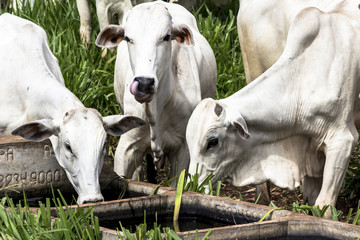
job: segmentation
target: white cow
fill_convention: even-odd
[[[96,8],[100,29],[101,30],[110,24],[117,24],[121,25],[124,14],[128,11],[135,5],[140,3],[152,1],[153,0],[96,0]],[[77,6],[80,17],[80,35],[83,41],[90,42],[91,38],[92,28],[91,24],[90,5],[90,0],[77,0]]]
[[[335,205],[349,161],[351,153],[358,140],[358,131],[360,124],[360,44],[360,11],[358,7],[359,1],[345,1],[336,5],[333,10],[327,13],[315,8],[306,8],[298,14],[290,28],[286,45],[283,53],[277,62],[263,74],[241,90],[229,97],[218,101],[210,99],[203,100],[195,109],[188,123],[186,136],[191,158],[189,172],[194,173],[199,163],[200,181],[210,173],[216,174],[213,180],[228,179],[234,186],[241,186],[260,183],[269,180],[279,187],[293,189],[303,181],[304,198],[311,204],[323,206],[327,204]]]
[[[47,37],[43,29],[30,21],[8,14],[2,14],[0,18],[0,64],[0,118],[0,136],[11,134],[21,136],[32,141],[41,141],[50,138],[58,162],[64,169],[70,181],[78,194],[78,203],[90,202],[103,200],[99,185],[99,175],[101,171],[106,150],[106,133],[117,136],[135,127],[146,124],[143,120],[135,117],[123,116],[118,115],[103,117],[94,109],[85,108],[78,98],[74,95],[64,86],[64,81],[57,60],[50,51],[47,42]]]
[[[331,9],[335,5],[339,3],[339,0],[277,0],[264,2],[263,0],[239,0],[239,11],[237,17],[237,25],[245,74],[247,83],[249,83],[258,77],[277,61],[284,49],[290,25],[299,11],[310,6],[319,8],[321,10]],[[261,194],[259,202],[266,205],[270,203],[270,192],[267,185],[257,186],[257,195]]]
[[[124,113],[140,117],[150,123],[150,128],[147,126],[130,131],[121,137],[115,156],[115,171],[120,175],[132,177],[136,167],[140,166],[145,153],[152,152],[157,162],[161,166],[165,157],[171,161],[171,176],[175,176],[177,171],[188,168],[189,160],[189,155],[185,139],[186,124],[195,106],[205,97],[214,97],[216,85],[217,72],[215,59],[212,49],[204,37],[199,33],[194,16],[183,7],[179,5],[159,1],[137,5],[129,12],[122,26],[110,25],[99,34],[96,44],[101,47],[113,47],[118,45],[115,72],[115,93],[120,106]]]
[[[246,79],[248,83],[252,81],[264,72],[277,61],[285,47],[286,40],[290,25],[298,12],[307,7],[316,7],[322,10],[330,9],[335,5],[339,3],[339,0],[274,0],[270,1],[256,0],[240,0],[240,6],[237,18],[237,25]]]

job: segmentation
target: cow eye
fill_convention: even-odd
[[[163,41],[169,41],[170,39],[170,35],[166,35],[163,39]]]
[[[210,149],[218,145],[218,138],[211,138],[208,142],[206,149]]]
[[[116,42],[117,44],[117,38],[113,38],[112,37],[111,42],[115,44]]]
[[[65,142],[65,148],[72,154],[73,154],[70,144],[67,142]]]

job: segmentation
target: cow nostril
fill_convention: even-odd
[[[155,87],[155,80],[154,78],[142,77],[137,77],[133,80],[136,81],[139,83],[138,86],[138,90],[139,92],[148,93],[152,93]]]
[[[151,78],[151,80],[150,84],[153,88],[155,84],[155,82],[154,78]]]

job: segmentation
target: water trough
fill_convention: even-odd
[[[210,229],[214,229],[209,239],[354,239],[358,239],[360,232],[360,227],[352,225],[299,214],[282,210],[276,210],[262,222],[258,221],[272,208],[260,205],[190,192],[184,192],[180,212],[180,219],[185,217],[185,222],[204,220],[209,220],[213,225],[202,226],[191,223],[185,228],[180,227],[178,234],[182,239],[195,239],[195,229],[199,229],[197,234],[201,239]],[[38,143],[30,142],[18,137],[0,137],[0,162],[2,166],[0,170],[0,196],[8,195],[15,199],[22,199],[24,191],[28,198],[37,198],[52,197],[51,188],[58,189],[65,195],[76,195],[64,172],[57,162],[54,155],[49,140]],[[115,174],[111,167],[105,164],[100,177],[102,191],[106,201],[100,203],[79,205],[84,208],[92,206],[94,210],[94,214],[99,217],[102,234],[102,239],[107,240],[117,239],[116,229],[119,220],[125,225],[134,220],[139,220],[138,224],[143,223],[144,209],[149,222],[153,216],[170,218],[170,223],[174,207],[176,190],[172,188],[159,187],[148,183],[122,179]],[[52,216],[56,217],[55,209]],[[124,199],[117,199],[121,195]]]
[[[214,221],[225,222],[228,226],[213,227],[210,239],[286,239],[290,240],[307,239],[341,240],[350,239],[358,239],[360,232],[360,227],[348,224],[295,213],[289,211],[281,210],[274,211],[265,221],[258,222],[272,208],[265,206],[244,202],[190,192],[185,192],[182,199],[182,204],[180,210],[180,216],[194,216],[208,219]],[[100,203],[94,206],[94,214],[99,217],[100,223],[108,221],[117,224],[119,220],[126,224],[127,219],[139,219],[142,224],[143,214],[145,209],[148,216],[161,215],[170,215],[173,213],[175,197],[175,192],[166,192],[160,195],[148,197],[141,197],[136,199],[118,200]],[[179,236],[183,239],[194,239],[196,234],[195,228],[183,230],[180,228]],[[116,230],[105,227],[102,228],[103,238],[109,240],[117,239]],[[211,228],[206,228],[198,230],[198,235],[200,240]]]

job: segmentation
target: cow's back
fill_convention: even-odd
[[[247,82],[249,83],[259,76],[275,63],[283,51],[286,41],[289,28],[291,24],[298,12],[307,7],[313,6],[326,11],[334,7],[339,3],[344,2],[343,0],[279,0],[273,1],[251,0],[240,0],[240,7],[237,18],[238,31]]]
[[[45,92],[41,89],[50,89],[50,86],[64,86],[64,81],[56,59],[51,52],[48,46],[46,34],[42,28],[29,21],[10,14],[4,14],[0,16],[0,57],[1,61],[0,70],[0,107],[1,114],[0,119],[0,135],[9,134],[13,128],[30,120],[28,115],[40,106],[32,106],[33,99],[39,99],[53,93],[49,92]]]
[[[51,52],[48,45],[45,31],[40,27],[32,22],[10,14],[6,13],[0,16],[0,36],[4,36],[0,38],[1,59],[4,60],[7,56],[11,62],[17,60],[17,64],[10,64],[6,66],[7,68],[1,69],[9,71],[10,66],[16,68],[12,70],[16,73],[22,73],[26,76],[32,73],[36,73],[40,70],[32,68],[35,65],[43,66],[45,71],[49,72],[64,86],[64,80],[57,60]],[[23,71],[18,71],[19,68]],[[40,64],[36,64],[37,61]]]

